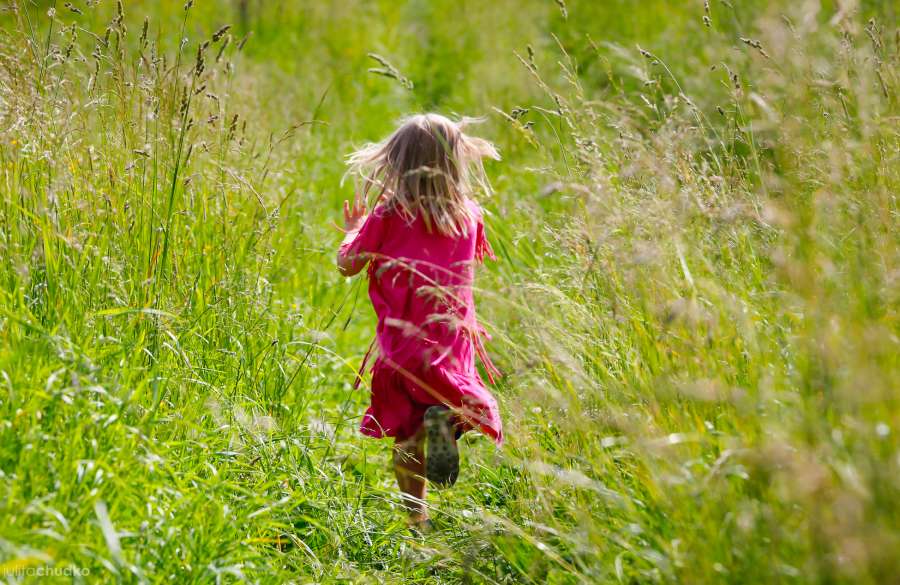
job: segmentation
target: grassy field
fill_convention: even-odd
[[[900,107],[900,36],[896,1],[830,1],[414,0],[148,2],[0,0],[0,579],[8,582],[271,583],[891,583],[900,573]],[[402,115],[421,111],[486,117],[475,132],[495,142],[504,158],[487,168],[497,192],[483,203],[497,260],[479,271],[477,298],[502,378],[496,388],[508,439],[501,450],[477,435],[465,437],[461,483],[428,496],[437,530],[423,538],[408,532],[389,464],[389,443],[364,438],[355,431],[369,396],[351,386],[375,327],[364,279],[343,279],[334,268],[340,201],[353,195],[342,158],[355,147],[388,134]]]

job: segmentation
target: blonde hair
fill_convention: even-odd
[[[465,234],[472,219],[472,210],[466,201],[477,187],[487,194],[492,191],[483,166],[484,157],[500,160],[498,152],[489,141],[464,134],[463,127],[477,120],[465,118],[455,122],[441,115],[430,113],[408,117],[391,135],[381,142],[368,145],[348,156],[349,173],[361,178],[363,182],[363,198],[368,201],[370,192],[374,190],[376,202],[382,200],[387,210],[397,211],[409,218],[421,216],[428,230],[455,237]]]

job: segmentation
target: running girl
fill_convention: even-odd
[[[346,236],[337,255],[339,272],[350,277],[368,266],[369,295],[378,318],[374,349],[378,353],[371,368],[371,402],[359,429],[369,437],[394,437],[393,467],[412,524],[428,524],[425,478],[440,486],[453,485],[459,472],[459,458],[456,440],[464,432],[475,428],[501,444],[502,432],[497,404],[476,370],[475,355],[480,358],[491,381],[497,372],[486,355],[481,339],[487,335],[477,321],[472,287],[475,262],[494,255],[486,238],[481,209],[472,198],[475,190],[491,191],[482,164],[484,158],[500,159],[490,142],[463,133],[467,120],[455,122],[434,113],[410,117],[386,140],[366,147],[347,158],[352,172],[361,177],[363,186],[352,204],[344,201]],[[371,213],[367,213],[366,200],[376,201]]]

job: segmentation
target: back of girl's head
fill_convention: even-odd
[[[363,178],[365,195],[374,189],[377,199],[384,195],[384,205],[409,217],[421,216],[428,228],[449,236],[457,236],[465,233],[471,219],[472,212],[467,200],[477,188],[490,194],[490,187],[482,162],[485,157],[500,160],[497,151],[488,141],[465,134],[463,129],[474,120],[464,118],[457,123],[436,113],[410,116],[387,138],[381,142],[369,145],[347,157],[351,172]]]

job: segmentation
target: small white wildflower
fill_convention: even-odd
[[[610,436],[601,438],[601,446],[605,448],[609,448],[615,446],[620,443],[623,442],[620,437]]]

